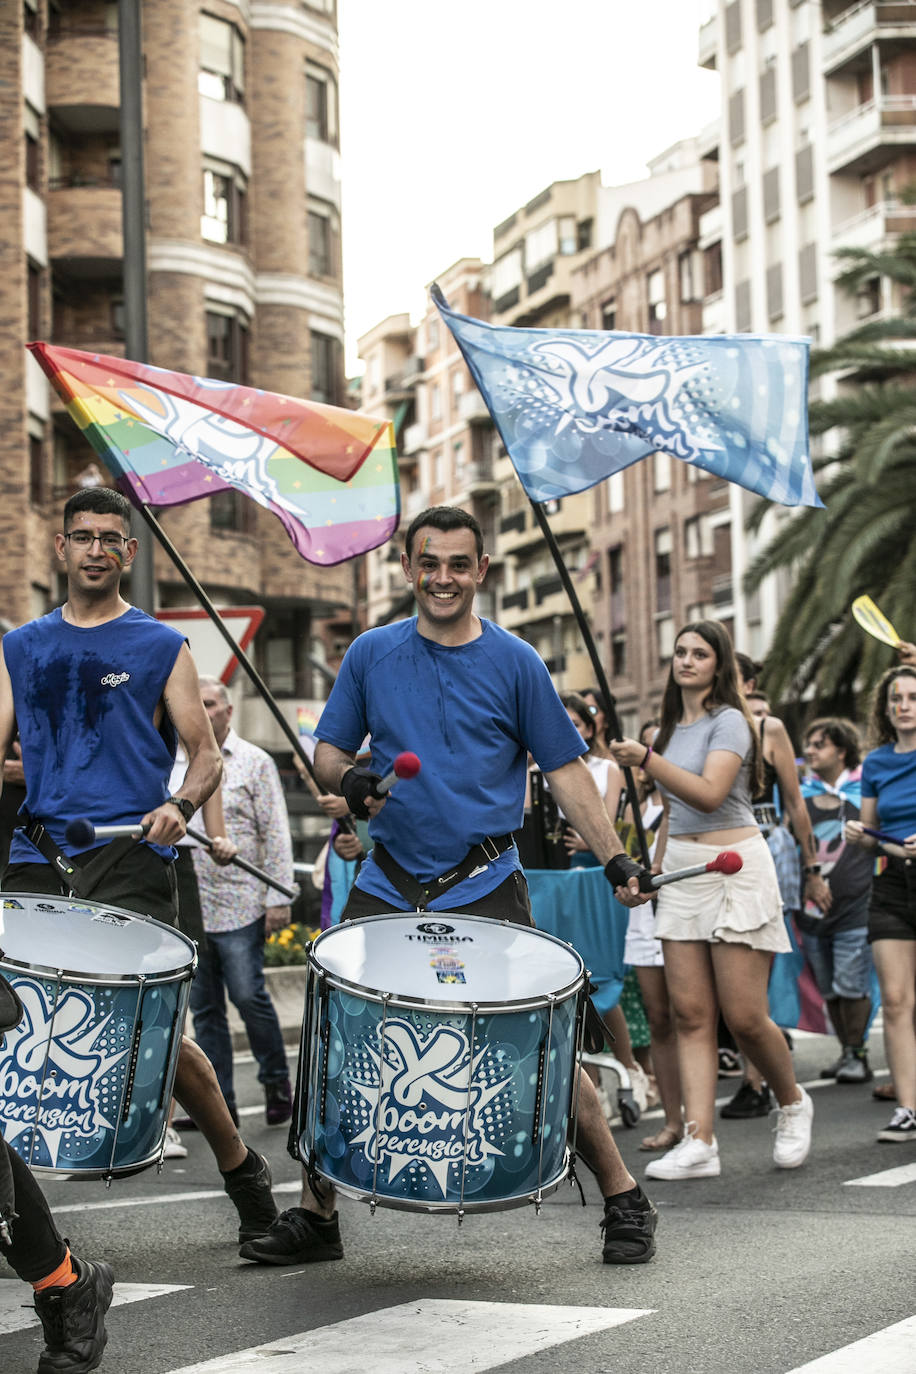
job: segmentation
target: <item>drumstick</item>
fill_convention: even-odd
[[[407,779],[415,777],[421,768],[421,762],[417,755],[409,751],[405,751],[396,756],[391,770],[383,776],[374,789],[376,796],[380,796],[388,792],[396,781],[400,779]]]
[[[743,861],[740,855],[733,851],[723,851],[707,863],[684,868],[670,873],[652,876],[649,887],[655,890],[667,884],[707,873],[718,872],[727,875],[733,875],[743,867]]]
[[[78,818],[68,824],[64,835],[68,843],[79,847],[92,845],[96,839],[126,837],[141,839],[150,826],[132,825],[95,825],[86,818]],[[262,882],[280,892],[291,901],[300,895],[300,890],[283,884],[237,854],[229,862],[252,875]],[[212,848],[213,840],[204,833],[188,827],[186,832],[189,837],[207,848]]]
[[[862,826],[863,833],[873,837],[884,843],[891,843],[903,847],[906,842],[904,838],[899,838],[882,831],[864,826]]]

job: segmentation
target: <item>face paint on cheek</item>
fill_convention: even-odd
[[[124,563],[124,552],[122,548],[115,549],[114,548],[106,550],[106,556],[110,559],[117,565],[119,569],[123,567]]]
[[[422,591],[426,591],[430,585],[431,579],[431,574],[425,573],[420,575],[418,582],[418,588]]]

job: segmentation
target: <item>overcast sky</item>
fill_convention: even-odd
[[[344,279],[349,372],[357,370],[355,339],[388,315],[423,310],[425,285],[461,256],[492,257],[492,227],[550,183],[601,168],[605,184],[622,184],[647,175],[646,162],[679,139],[698,132],[719,114],[719,76],[697,67],[698,28],[709,0],[418,0],[339,0]]]

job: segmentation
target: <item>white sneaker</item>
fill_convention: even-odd
[[[714,1136],[712,1143],[708,1144],[697,1137],[695,1123],[688,1123],[684,1137],[660,1158],[649,1163],[645,1171],[647,1177],[666,1180],[676,1180],[719,1176],[721,1171],[717,1140]]]
[[[633,1097],[642,1115],[648,1109],[649,1093],[649,1079],[644,1069],[637,1063],[628,1069]]]
[[[171,1159],[186,1158],[188,1155],[188,1149],[182,1143],[179,1133],[173,1127],[169,1126],[166,1131],[163,1158]]]
[[[804,1163],[810,1151],[813,1114],[813,1102],[804,1088],[800,1088],[801,1100],[787,1106],[778,1108],[773,1155],[774,1163],[781,1168],[795,1168]]]

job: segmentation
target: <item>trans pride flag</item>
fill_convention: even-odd
[[[544,502],[585,490],[658,449],[781,504],[820,506],[808,454],[807,396],[809,340],[780,336],[653,336],[613,332],[497,327],[452,311],[436,285],[431,294],[462,353],[491,414],[526,493],[533,502]]]
[[[332,566],[385,543],[399,525],[399,494],[395,443],[392,423],[346,410],[98,354],[34,343],[28,345],[95,451],[116,476],[122,489],[138,505],[171,506],[235,488],[277,515],[301,556],[315,565]]]

